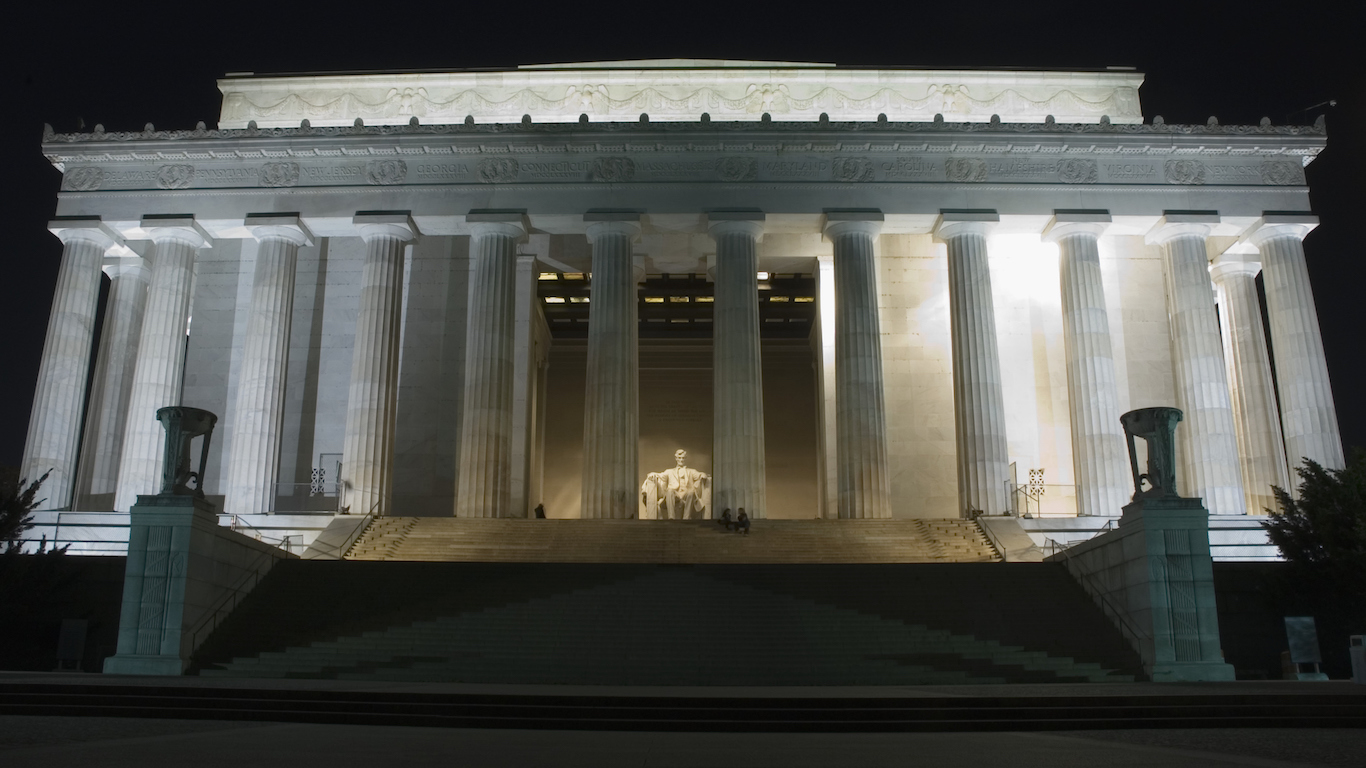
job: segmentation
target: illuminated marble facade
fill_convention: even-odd
[[[56,508],[122,510],[153,487],[161,447],[147,408],[181,402],[220,414],[211,493],[228,513],[265,514],[319,479],[342,484],[340,504],[355,512],[521,516],[548,498],[552,516],[632,517],[644,470],[659,460],[632,447],[671,438],[639,405],[655,378],[640,379],[639,282],[656,275],[709,275],[728,343],[713,345],[717,375],[695,418],[725,413],[725,448],[684,444],[700,468],[742,498],[765,499],[767,517],[953,517],[1018,509],[1035,470],[1034,506],[1045,515],[1117,515],[1128,494],[1119,412],[1176,403],[1188,416],[1178,435],[1185,495],[1202,497],[1213,515],[1261,513],[1269,482],[1284,483],[1301,456],[1339,467],[1343,458],[1301,240],[1314,226],[1303,169],[1325,145],[1322,128],[1144,123],[1135,72],[872,71],[805,64],[667,60],[440,74],[225,78],[219,129],[45,135],[44,152],[64,175],[53,232],[66,243],[22,471],[33,476],[52,468],[48,499]],[[811,397],[782,400],[769,363],[794,349],[760,343],[752,308],[776,295],[750,272],[810,277],[815,312],[789,371],[810,363]],[[541,275],[593,275],[586,348],[563,342],[538,286]],[[573,398],[550,377],[556,352],[573,347],[582,355]],[[114,280],[102,340],[91,339],[101,268]],[[582,436],[556,434],[556,410],[571,400],[583,413]],[[1262,330],[1248,285],[1262,271],[1271,325]],[[785,420],[807,424],[810,440],[774,439]],[[97,357],[93,390],[78,383]],[[795,463],[796,441],[815,458]]]

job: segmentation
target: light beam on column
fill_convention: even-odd
[[[419,231],[407,212],[377,212],[357,214],[352,220],[366,247],[356,325],[344,442],[341,479],[346,495],[345,503],[352,514],[386,515],[391,504],[400,329],[405,245],[417,238]]]
[[[991,515],[1005,514],[1009,504],[1006,487],[1009,465],[1004,404],[986,234],[1000,218],[995,211],[944,211],[936,234],[947,243],[959,500],[964,518],[978,512]]]
[[[828,211],[824,234],[833,243],[834,255],[836,322],[836,402],[839,515],[840,519],[891,518],[883,375],[876,272],[875,239],[882,228],[883,214],[877,211]]]
[[[1260,250],[1274,362],[1280,394],[1281,414],[1287,459],[1292,467],[1299,467],[1307,457],[1330,469],[1346,466],[1316,308],[1303,247],[1303,239],[1319,221],[1313,214],[1275,214],[1267,213],[1248,238]]]
[[[248,215],[245,227],[258,242],[251,299],[230,436],[231,446],[225,493],[224,512],[239,514],[267,514],[273,510],[276,493],[298,247],[312,244],[311,235],[297,215]]]
[[[761,349],[759,324],[757,243],[764,230],[764,213],[755,212],[717,212],[709,214],[709,230],[717,245],[713,334],[713,446],[713,509],[745,510],[749,518],[758,519],[766,515],[766,483]]]
[[[583,478],[581,517],[626,519],[637,512],[637,468],[639,427],[637,294],[632,255],[632,241],[639,232],[639,213],[586,213],[587,233],[592,249],[592,264],[584,423]]]
[[[41,506],[51,509],[69,509],[75,483],[82,416],[100,286],[101,267],[106,251],[117,244],[117,238],[96,218],[54,220],[48,227],[63,243],[63,252],[37,381],[21,468],[20,478],[32,483],[50,471],[38,497],[47,499]]]
[[[467,324],[464,400],[461,425],[456,515],[460,517],[511,517],[511,453],[513,410],[515,309],[516,305],[517,242],[526,235],[523,212],[473,212],[466,217],[471,226],[470,257],[473,263]]]
[[[165,434],[155,414],[162,407],[181,405],[181,393],[196,252],[210,246],[208,237],[190,215],[144,216],[141,226],[153,242],[151,275],[121,453],[114,509],[124,511],[136,503],[138,494],[156,494],[161,486],[161,471]]]
[[[1073,460],[1079,515],[1116,515],[1130,499],[1130,474],[1127,462],[1127,448],[1121,423],[1118,391],[1097,241],[1112,219],[1108,212],[1058,211],[1043,238],[1059,245],[1063,323]]]
[[[1216,213],[1168,213],[1147,236],[1148,242],[1162,247],[1177,405],[1184,413],[1184,422],[1176,429],[1178,460],[1183,469],[1178,475],[1183,495],[1202,497],[1210,514],[1246,514],[1236,434],[1205,240],[1212,226],[1220,221]]]

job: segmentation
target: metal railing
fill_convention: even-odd
[[[203,616],[188,633],[190,637],[190,645],[188,649],[191,653],[199,647],[201,640],[201,634],[206,638],[219,624],[221,619],[233,611],[242,597],[251,591],[268,571],[277,557],[269,552],[261,552],[250,567],[248,573],[229,589],[208,609]]]
[[[1106,598],[1093,574],[1084,572],[1080,566],[1075,564],[1075,555],[1069,550],[1081,541],[1064,544],[1048,538],[1045,543],[1054,545],[1054,549],[1049,556],[1062,554],[1064,565],[1075,580],[1082,586],[1084,591],[1101,607],[1103,612],[1116,623],[1122,634],[1135,650],[1142,656],[1142,643],[1152,638],[1151,634],[1142,631],[1129,620],[1125,612]],[[1083,541],[1088,541],[1110,531],[1114,521],[1110,521],[1093,536]]]
[[[338,514],[341,510],[341,483],[276,483],[273,509],[275,513],[310,514]]]
[[[1005,484],[1007,497],[1010,504],[1010,515],[1017,517],[1029,518],[1050,517],[1077,517],[1077,486],[1069,484],[1016,483],[1006,479]]]
[[[241,515],[233,513],[220,513],[218,517],[221,526],[225,518],[229,520],[226,526],[235,532],[245,535],[255,540],[284,550],[292,554],[292,546],[302,546],[303,533],[281,534],[277,536],[270,535],[243,519]]]

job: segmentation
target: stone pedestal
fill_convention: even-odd
[[[1254,261],[1245,261],[1226,254],[1217,260],[1211,271],[1218,295],[1225,364],[1230,387],[1229,392],[1234,413],[1247,514],[1265,514],[1278,508],[1271,487],[1291,488],[1292,484],[1286,460],[1276,397],[1255,281],[1261,265]]]
[[[937,235],[947,243],[959,500],[964,518],[977,514],[998,515],[1007,513],[1010,503],[1006,485],[1010,478],[1002,386],[986,234],[999,218],[995,211],[942,213]]]
[[[743,508],[752,520],[766,516],[766,483],[763,397],[757,275],[757,243],[763,232],[764,213],[711,213],[709,229],[717,245],[713,334],[713,510],[731,509],[733,515]]]
[[[592,272],[585,398],[582,500],[581,517],[626,519],[637,513],[639,480],[637,474],[639,429],[637,291],[632,258],[632,240],[639,231],[638,213],[602,213],[584,215],[592,248]]]
[[[103,269],[111,280],[96,366],[88,403],[75,503],[77,510],[112,510],[125,428],[151,272],[140,257],[121,258]]]
[[[354,223],[367,248],[362,274],[343,448],[341,480],[349,513],[382,516],[389,512],[394,450],[394,436],[405,245],[417,238],[418,229],[407,213],[373,213],[354,216]]]
[[[467,319],[464,406],[461,420],[459,466],[456,500],[456,517],[496,517],[523,516],[526,511],[511,508],[511,453],[513,410],[515,317],[517,264],[516,245],[526,232],[522,213],[471,213],[466,219],[471,222],[470,256],[472,263],[469,309]]]
[[[52,221],[49,228],[62,240],[64,247],[35,392],[19,477],[32,482],[47,474],[42,493],[46,499],[45,509],[69,509],[75,487],[82,412],[100,285],[100,271],[105,252],[116,243],[110,231],[96,218]]]
[[[1236,434],[1205,242],[1211,225],[1219,218],[1211,214],[1168,214],[1148,236],[1148,242],[1162,245],[1177,405],[1185,413],[1185,423],[1177,435],[1178,460],[1182,470],[1182,496],[1202,498],[1211,514],[1246,514]]]
[[[208,239],[191,217],[147,217],[141,224],[154,241],[151,275],[121,453],[114,510],[130,509],[140,495],[157,488],[160,480],[164,440],[163,430],[156,420],[157,409],[180,403],[196,250],[210,246]]]
[[[1119,420],[1120,408],[1108,319],[1097,242],[1110,219],[1109,213],[1057,213],[1044,238],[1059,245],[1062,309],[1074,475],[1077,488],[1077,509],[1080,516],[1115,515],[1128,499],[1124,439]]]
[[[1345,467],[1344,456],[1315,304],[1305,258],[1302,240],[1318,219],[1312,216],[1267,214],[1249,239],[1260,249],[1275,369],[1280,390],[1280,405],[1287,460],[1292,467],[1300,466],[1306,457],[1328,468]]]
[[[224,512],[235,514],[267,514],[273,511],[276,493],[295,280],[298,247],[310,244],[310,234],[297,216],[251,216],[246,223],[258,243],[251,299],[233,419]]]
[[[835,354],[838,484],[838,510],[840,519],[891,518],[883,376],[875,251],[875,239],[882,227],[883,215],[879,212],[827,212],[826,236],[833,243],[836,317],[836,343]]]
[[[194,496],[161,494],[140,496],[130,513],[130,534],[116,655],[105,660],[105,674],[156,675],[182,675],[194,650],[279,559],[292,555],[219,526],[211,504]]]

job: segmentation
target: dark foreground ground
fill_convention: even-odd
[[[1253,728],[1165,728],[919,733],[743,733],[445,728],[230,720],[0,714],[0,765],[6,768],[76,766],[230,766],[234,768],[384,766],[505,766],[697,768],[715,766],[802,768],[809,766],[961,766],[1089,768],[1237,766],[1366,766],[1366,728],[1278,727],[1266,724]],[[655,696],[950,698],[1188,697],[1193,700],[1216,694],[1322,697],[1361,701],[1366,687],[1343,683],[1130,684],[747,689],[632,688],[549,686],[489,686],[327,681],[205,680],[194,678],[137,678],[81,674],[0,673],[0,688],[7,684],[204,687],[364,692],[375,696],[406,693],[583,696],[649,695]]]
[[[1182,768],[1201,766],[1366,766],[1366,733],[1353,729],[1197,729],[1016,733],[844,734],[739,734],[489,730],[74,717],[0,716],[0,763],[9,768],[72,766],[223,766],[261,768],[288,766],[295,768],[401,765],[515,766],[685,768],[720,766],[803,768],[807,766],[1001,766],[1046,768],[1156,766]]]

